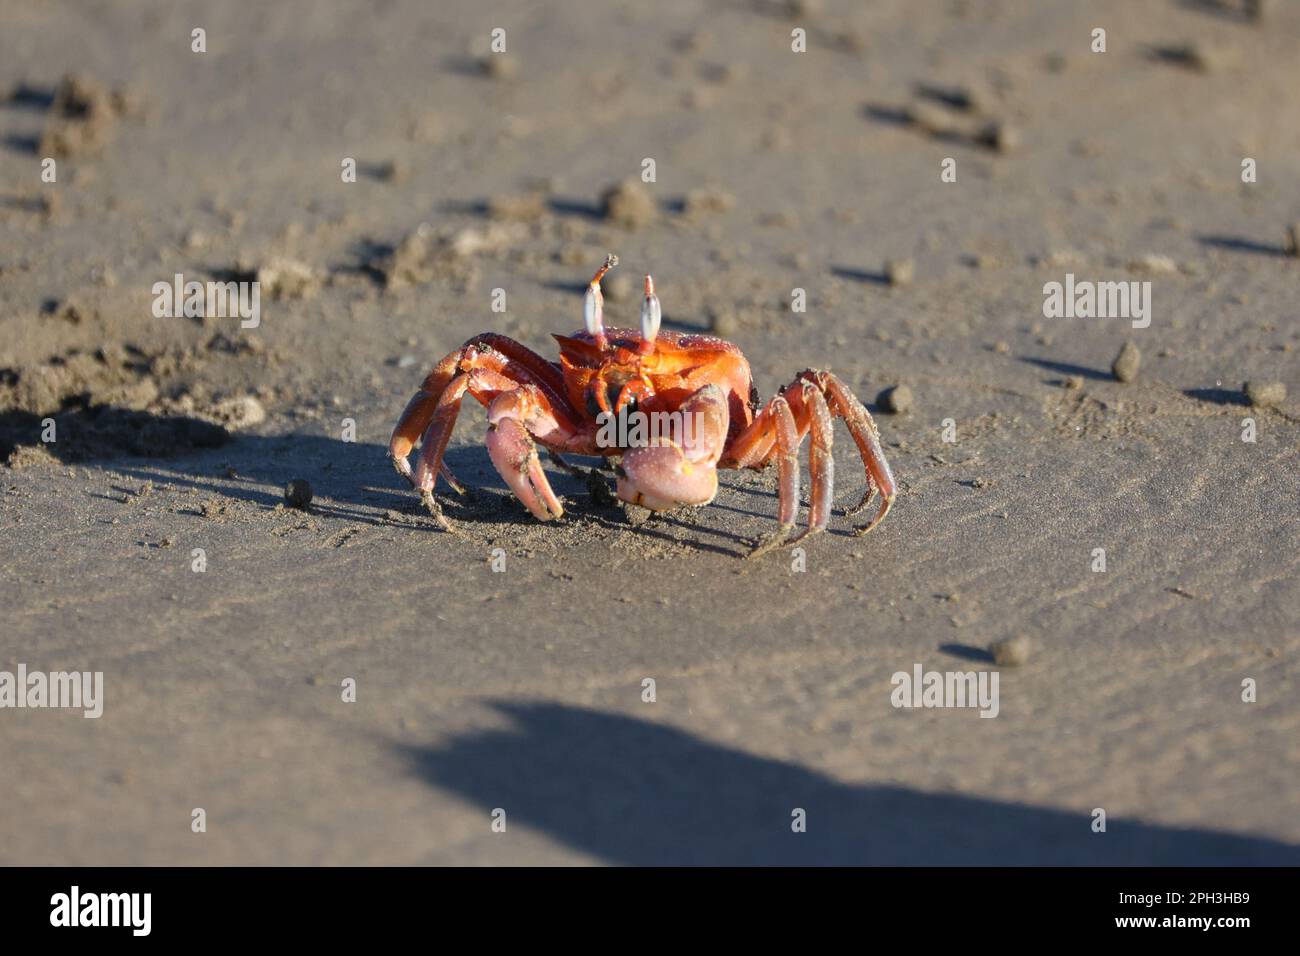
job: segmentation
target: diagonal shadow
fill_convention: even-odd
[[[1184,390],[1184,394],[1193,399],[1221,405],[1231,405],[1247,407],[1251,404],[1242,390],[1219,388],[1194,388]]]
[[[1083,378],[1100,381],[1115,381],[1114,376],[1110,373],[1084,366],[1024,355],[1018,357],[1020,361],[1038,366],[1047,370],[1066,375],[1077,375]]]
[[[6,148],[15,152],[33,156],[39,154],[40,137],[15,134],[7,134],[1,141]]]
[[[1209,235],[1198,236],[1198,240],[1202,245],[1227,251],[1251,253],[1261,255],[1277,257],[1288,257],[1288,252],[1284,245],[1266,243],[1251,239],[1235,236]]]
[[[1226,0],[1181,0],[1179,5],[1187,10],[1199,12],[1218,17],[1227,20],[1242,23],[1251,23],[1251,15],[1243,3],[1231,3]]]
[[[881,865],[1153,865],[1300,864],[1300,848],[1270,839],[1197,829],[1183,829],[1112,818],[1105,834],[1092,833],[1088,814],[952,794],[927,793],[899,786],[845,784],[808,768],[713,743],[669,726],[615,714],[549,702],[497,703],[493,705],[512,720],[514,727],[469,733],[437,748],[399,747],[417,775],[488,810],[504,808],[510,823],[523,824],[609,862],[636,865],[862,864]],[[792,809],[807,811],[807,833],[792,833]]]
[[[886,286],[890,285],[888,275],[882,271],[876,272],[844,266],[832,265],[830,270],[834,276],[849,280]]]
[[[18,84],[12,91],[7,101],[0,101],[4,105],[14,108],[34,111],[43,113],[52,107],[55,101],[56,93],[55,89],[51,87],[36,87],[24,81]]]
[[[939,646],[940,651],[960,659],[985,664],[995,663],[995,659],[992,653],[985,649],[973,646],[956,643],[947,643]]]

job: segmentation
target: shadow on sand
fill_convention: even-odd
[[[506,808],[509,823],[526,825],[606,862],[640,865],[706,864],[1051,865],[1297,865],[1300,848],[1267,839],[1199,829],[1180,829],[1111,817],[1106,834],[1093,833],[1089,814],[951,794],[928,793],[897,786],[846,784],[799,765],[719,745],[662,724],[557,703],[497,703],[493,705],[513,721],[513,729],[494,729],[464,736],[441,748],[401,748],[417,772],[428,782],[484,808]],[[807,811],[807,833],[792,833],[792,809]],[[1104,804],[1104,793],[1088,797]]]

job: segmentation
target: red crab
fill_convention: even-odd
[[[494,465],[523,504],[541,521],[560,517],[564,511],[541,466],[535,442],[547,448],[558,465],[575,472],[559,453],[615,459],[618,498],[656,511],[712,502],[717,490],[717,468],[764,468],[775,459],[779,475],[779,529],[759,539],[749,554],[755,557],[783,544],[795,523],[800,499],[798,450],[805,435],[811,432],[810,473],[812,487],[808,528],[790,543],[827,528],[833,489],[833,417],[843,418],[862,456],[868,484],[863,498],[848,514],[861,512],[879,490],[883,503],[873,520],[855,530],[864,535],[885,518],[896,496],[896,486],[871,416],[843,382],[829,371],[807,369],[763,405],[759,402],[746,359],[737,347],[713,336],[660,331],[661,308],[647,274],[639,331],[603,327],[600,280],[618,261],[611,254],[594,276],[585,295],[585,332],[555,337],[560,347],[560,363],[552,363],[510,338],[494,333],[479,334],[439,362],[410,401],[392,433],[388,452],[399,473],[409,479],[442,527],[451,530],[432,494],[439,473],[458,493],[464,490],[443,459],[465,393],[488,408],[487,448]],[[610,415],[624,420],[637,413],[675,413],[696,426],[645,441],[608,441]],[[407,459],[418,439],[422,448],[413,471]]]

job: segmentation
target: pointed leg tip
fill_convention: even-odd
[[[896,497],[891,495],[884,497],[881,509],[874,519],[866,525],[855,528],[854,531],[857,536],[864,536],[878,526],[885,518],[889,512]]]
[[[746,560],[752,560],[761,557],[782,546],[786,541],[787,536],[792,526],[783,526],[776,531],[769,533],[757,539],[749,552],[744,556]]]
[[[442,512],[440,507],[429,490],[421,493],[421,502],[442,529],[446,531],[455,533],[456,530]]]
[[[806,539],[825,530],[825,527],[807,527],[793,538],[784,542],[785,545],[792,546],[796,545],[802,542]]]
[[[394,455],[389,455],[390,460],[396,472],[414,486],[414,481],[411,467],[407,459]]]
[[[871,488],[857,504],[845,510],[843,514],[847,517],[853,517],[863,512],[869,505],[873,499],[876,493],[874,488]]]

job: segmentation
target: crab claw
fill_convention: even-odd
[[[667,421],[667,435],[661,434],[645,446],[628,449],[623,455],[617,485],[617,495],[621,500],[656,511],[667,510],[684,505],[700,505],[710,503],[718,491],[716,467],[727,438],[729,415],[726,395],[718,386],[708,384],[692,395]]]
[[[513,418],[503,418],[490,426],[486,442],[491,460],[511,489],[532,514],[543,521],[561,517],[563,513],[562,505],[553,492],[542,468],[533,441],[518,420]]]

